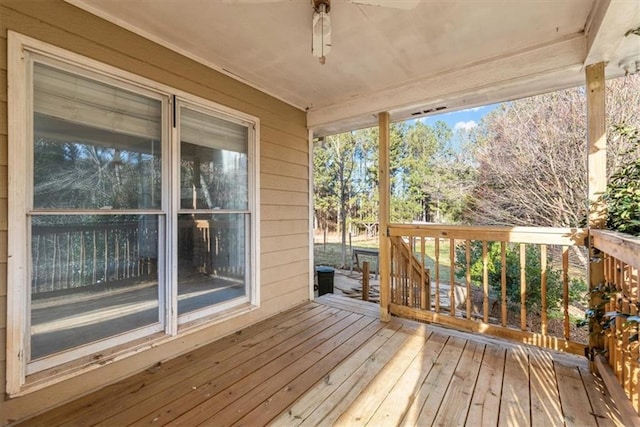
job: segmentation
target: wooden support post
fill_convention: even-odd
[[[588,126],[587,145],[588,161],[587,165],[588,183],[588,195],[590,206],[588,221],[589,229],[603,229],[606,224],[606,206],[599,195],[606,190],[606,147],[605,100],[605,66],[604,62],[586,66],[587,126]],[[594,248],[592,236],[590,234],[588,243],[589,251],[589,288],[593,288],[604,282],[604,264],[601,253]],[[594,350],[604,348],[604,338],[601,332],[601,328],[595,319],[590,319],[590,330],[594,332],[590,334],[589,343],[590,354],[593,355]],[[592,308],[596,303],[592,296],[590,302]],[[595,370],[592,363],[591,368]]]
[[[363,301],[368,301],[369,299],[369,264],[368,260],[363,262],[362,273],[362,297]]]
[[[389,309],[390,301],[390,273],[391,269],[390,244],[388,236],[388,226],[390,218],[390,197],[389,156],[390,120],[388,112],[382,112],[378,114],[379,126],[379,213],[378,217],[379,225],[379,247],[380,279],[380,317],[382,321],[388,322],[390,319],[390,313]]]

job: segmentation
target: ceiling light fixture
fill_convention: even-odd
[[[316,57],[318,57],[321,64],[325,64],[326,59],[325,56],[331,51],[331,22],[329,14],[330,8],[330,0],[312,0],[313,5],[312,28],[312,54]]]

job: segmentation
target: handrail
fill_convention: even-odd
[[[581,228],[528,227],[517,226],[513,227],[483,226],[469,226],[422,224],[417,225],[407,224],[390,224],[388,228],[388,236],[399,236],[410,235],[416,237],[434,237],[465,240],[465,239],[474,240],[497,241],[539,244],[578,246],[586,246],[586,241],[588,234],[587,229]]]

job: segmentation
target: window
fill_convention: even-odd
[[[255,246],[256,227],[257,119],[12,33],[10,39],[11,52],[24,48],[24,55],[10,55],[12,96],[10,138],[9,332],[8,371],[10,393],[19,392],[30,374],[41,373],[92,355],[99,360],[99,354],[153,335],[176,335],[193,324],[220,318],[225,312],[254,308],[258,302]]]

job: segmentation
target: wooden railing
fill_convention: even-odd
[[[420,260],[425,258],[425,248],[424,244],[421,245],[420,258],[413,252],[411,248],[415,248],[415,241],[412,237],[405,241],[400,237],[395,236],[390,238],[391,242],[391,263],[392,267],[391,286],[391,293],[393,300],[407,306],[423,309],[427,309],[431,304],[430,270]]]
[[[157,280],[158,262],[158,244],[157,225],[153,220],[148,224],[138,221],[96,224],[34,225],[32,229],[32,265],[31,296],[38,298],[55,293],[76,292],[81,290],[89,290],[93,287],[110,288]],[[213,222],[188,218],[179,223],[178,253],[185,267],[197,273],[243,279],[245,272],[245,251],[240,239],[234,234],[229,232],[235,224],[224,221]]]
[[[390,313],[397,315],[502,337],[545,347],[584,355],[588,338],[586,332],[577,331],[570,319],[581,317],[570,301],[570,286],[586,276],[586,268],[577,268],[579,251],[584,247],[587,233],[581,229],[515,227],[480,227],[425,225],[389,225],[388,233],[392,248],[390,283]],[[586,281],[580,280],[583,285],[586,299]],[[430,283],[425,285],[423,277]]]
[[[640,346],[638,342],[640,307],[640,239],[609,231],[592,230],[593,244],[602,254],[602,260],[604,264],[605,290],[610,298],[603,309],[603,319],[606,324],[604,329],[605,337],[603,354],[611,369],[613,375],[630,401],[636,414],[640,414],[640,386],[639,382],[640,368],[639,364],[640,352]],[[599,372],[606,381],[607,372],[603,372],[603,366],[599,366]]]
[[[32,295],[89,286],[150,277],[157,275],[157,250],[153,245],[153,255],[145,254],[141,242],[157,242],[155,227],[150,231],[145,229],[141,231],[138,222],[107,224],[84,224],[32,226]]]

